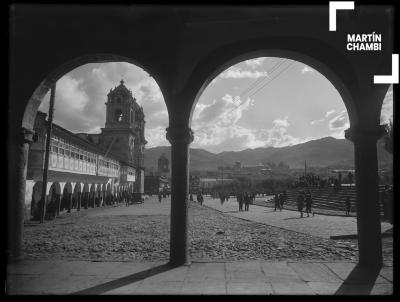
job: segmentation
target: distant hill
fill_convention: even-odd
[[[309,166],[316,167],[354,167],[354,147],[351,141],[344,139],[336,139],[332,137],[323,138],[296,145],[278,148],[271,147],[265,148],[248,149],[240,151],[227,151],[215,154],[202,149],[190,149],[190,169],[199,171],[212,170],[216,170],[218,166],[233,165],[236,161],[240,161],[244,165],[255,165],[260,163],[273,162],[277,164],[282,161],[290,166],[290,168],[303,168],[305,159]],[[146,169],[156,171],[158,158],[163,152],[170,161],[170,147],[164,147],[146,148],[145,155],[145,165]],[[383,140],[378,141],[378,158],[380,168],[386,168],[391,165],[393,160],[392,155],[385,150]]]

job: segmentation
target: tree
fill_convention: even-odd
[[[385,126],[387,133],[384,138],[384,146],[385,150],[391,154],[393,154],[393,121],[391,120],[390,119],[389,123]]]

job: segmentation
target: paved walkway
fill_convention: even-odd
[[[17,294],[21,295],[34,294],[62,294],[95,295],[99,294],[114,295],[163,295],[174,294],[207,295],[217,294],[262,295],[313,295],[317,294],[328,295],[338,294],[361,295],[388,295],[393,293],[393,286],[392,267],[385,267],[378,271],[367,271],[356,267],[354,263],[342,262],[333,263],[313,262],[266,262],[262,261],[252,262],[198,263],[172,268],[163,262],[100,262],[78,261],[26,261],[21,263],[8,266],[8,276],[6,284],[6,294]]]
[[[309,218],[305,213],[302,219],[299,213],[300,212],[283,209],[282,211],[276,211],[272,208],[254,205],[250,205],[249,211],[238,212],[238,204],[235,198],[231,198],[221,206],[220,199],[213,199],[209,197],[205,197],[203,205],[210,207],[227,214],[240,218],[269,225],[325,238],[329,238],[332,236],[356,234],[357,232],[357,219],[354,217],[332,216],[316,214],[313,218],[311,214]],[[381,225],[382,232],[392,228],[392,225],[384,221]]]

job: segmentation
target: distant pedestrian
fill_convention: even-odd
[[[287,196],[286,191],[284,191],[279,195],[280,209],[282,211],[285,201],[286,203]]]
[[[303,215],[304,199],[304,194],[301,190],[297,198],[297,205],[298,211],[300,212],[300,216],[302,219]]]
[[[278,207],[279,210],[280,208],[280,202],[278,194],[276,193],[274,197],[274,204],[275,206],[274,211],[276,211]]]
[[[225,201],[225,197],[223,193],[221,192],[219,192],[219,197],[221,205],[223,205],[224,201]]]
[[[198,192],[196,199],[197,197],[197,201],[201,206],[204,200],[202,195],[200,191],[199,194]]]
[[[308,191],[305,197],[305,201],[307,217],[309,217],[309,215],[311,212],[314,217],[314,213],[312,211],[312,198],[311,193],[312,192]]]
[[[345,203],[346,211],[346,216],[349,216],[350,214],[351,207],[350,196],[347,196],[346,199]]]
[[[160,193],[158,193],[158,198],[160,204],[162,199],[162,194]]]
[[[249,195],[246,191],[244,198],[245,210],[245,211],[249,211],[249,206],[251,199],[250,193]]]
[[[238,193],[237,197],[239,205],[239,211],[243,211],[243,201],[244,195],[241,191],[240,193]]]

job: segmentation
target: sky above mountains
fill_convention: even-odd
[[[218,75],[207,87],[199,99],[193,114],[191,127],[194,131],[195,137],[191,147],[202,148],[211,152],[232,151],[268,146],[279,147],[292,145],[328,136],[344,139],[344,130],[349,127],[348,116],[343,101],[335,88],[322,74],[303,63],[282,58],[263,57],[242,62],[232,66]],[[168,112],[161,92],[155,80],[139,67],[123,62],[89,64],[83,65],[64,75],[57,83],[54,119],[57,124],[73,132],[99,133],[105,122],[105,108],[106,96],[110,89],[118,85],[122,78],[138,102],[143,107],[146,122],[145,135],[148,142],[147,147],[164,146],[170,145],[165,136],[168,125]],[[386,123],[393,118],[393,92],[391,86],[384,100],[381,116],[381,123]],[[48,113],[49,94],[47,94],[39,109]]]

